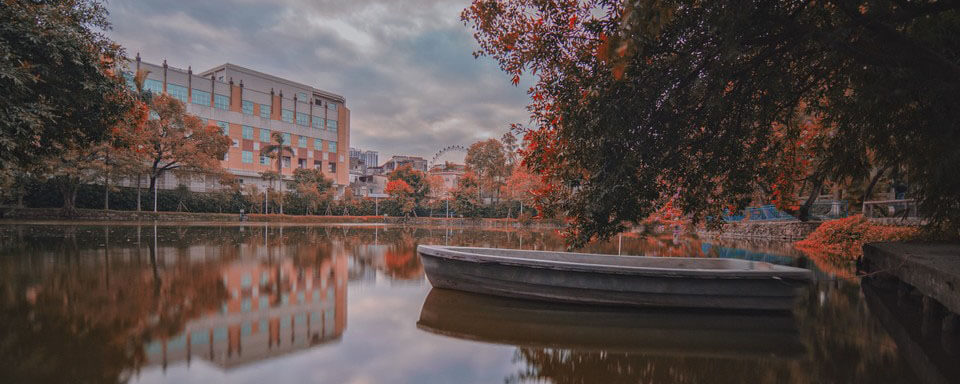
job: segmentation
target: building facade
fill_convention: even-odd
[[[422,157],[410,156],[394,155],[387,162],[382,165],[382,173],[389,173],[405,165],[411,165],[413,169],[422,171],[423,172],[427,172],[428,161]]]
[[[165,93],[184,102],[187,112],[221,128],[234,141],[222,163],[223,168],[237,177],[241,183],[267,187],[269,183],[260,178],[260,172],[277,170],[277,161],[282,162],[282,174],[285,179],[291,179],[295,168],[319,168],[341,191],[349,184],[349,169],[348,156],[350,132],[350,111],[343,96],[285,79],[228,63],[195,74],[190,66],[185,70],[168,66],[166,60],[160,65],[143,62],[138,55],[127,72],[128,81],[137,70],[144,69],[149,70],[144,87],[155,93]],[[204,191],[219,187],[216,181],[197,179],[182,181],[170,173],[158,181],[160,188],[174,188],[181,183],[196,191]],[[286,145],[293,147],[296,155],[273,159],[262,154],[261,149],[273,142],[271,135],[274,131],[282,134]]]

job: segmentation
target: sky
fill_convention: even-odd
[[[491,58],[474,58],[473,53],[478,47],[470,29],[459,20],[460,11],[469,4],[468,0],[108,0],[107,5],[112,28],[107,34],[126,49],[128,56],[133,57],[139,52],[143,60],[160,64],[165,58],[171,66],[201,71],[228,62],[299,82],[344,96],[351,111],[351,147],[379,151],[381,164],[393,154],[422,156],[429,159],[439,150],[450,145],[468,146],[475,141],[503,135],[511,123],[526,123],[530,119],[526,111],[528,78],[515,87]],[[462,161],[462,155],[454,154],[444,160]]]

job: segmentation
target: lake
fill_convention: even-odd
[[[725,257],[764,261],[813,269],[816,281],[791,313],[739,313],[589,308],[503,299],[431,289],[415,250],[418,243],[549,250],[563,250],[563,239],[553,230],[478,229],[377,226],[102,224],[53,224],[3,223],[0,232],[0,383],[84,382],[89,383],[275,383],[298,382],[347,383],[635,383],[639,382],[712,383],[915,383],[921,376],[876,314],[850,271],[821,266],[784,243],[626,235],[586,247],[588,252],[630,255]]]

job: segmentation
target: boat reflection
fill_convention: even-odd
[[[805,350],[800,340],[797,325],[792,314],[783,312],[767,313],[660,310],[642,310],[619,308],[605,308],[519,300],[440,289],[432,289],[423,304],[417,327],[422,330],[449,337],[529,348],[563,349],[583,352],[596,351],[664,356],[726,358],[781,358],[790,359],[802,356]]]

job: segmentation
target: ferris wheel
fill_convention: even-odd
[[[451,145],[444,148],[439,151],[432,157],[428,167],[428,169],[431,168],[435,165],[446,155],[457,153],[461,153],[466,154],[467,150],[464,146],[460,145]]]

